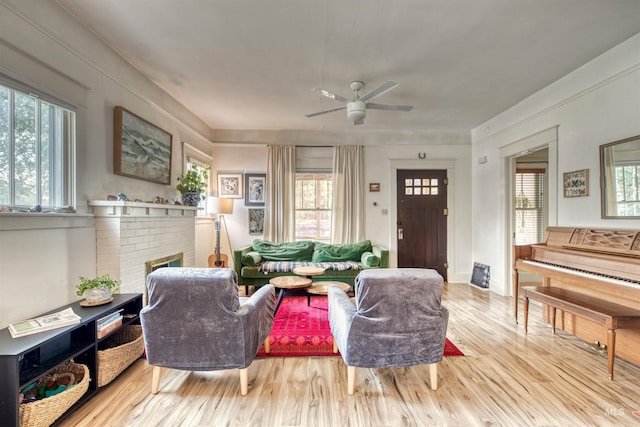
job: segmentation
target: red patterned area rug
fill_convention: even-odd
[[[311,305],[307,307],[307,296],[286,296],[280,306],[274,320],[272,331],[269,337],[270,353],[265,353],[263,344],[256,355],[260,357],[326,356],[338,356],[338,353],[333,353],[333,337],[331,333],[328,318],[327,298],[323,296],[311,296]],[[447,338],[445,345],[444,356],[464,356],[464,354]]]

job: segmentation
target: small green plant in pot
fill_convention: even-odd
[[[77,286],[77,296],[84,296],[87,301],[93,302],[106,300],[111,298],[113,289],[118,288],[120,284],[120,281],[113,279],[108,274],[92,279],[80,276],[80,282]]]
[[[204,195],[207,185],[209,176],[208,173],[209,167],[198,167],[195,165],[191,164],[186,173],[177,178],[178,182],[176,188],[182,195],[184,205],[191,206],[197,206],[200,201],[204,200],[205,195]]]

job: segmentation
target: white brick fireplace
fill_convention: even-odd
[[[145,293],[146,267],[148,261],[159,259],[182,253],[184,266],[195,266],[195,226],[196,208],[192,207],[134,202],[110,201],[90,201],[96,223],[96,266],[98,275],[108,274],[112,277],[121,281],[121,293]]]

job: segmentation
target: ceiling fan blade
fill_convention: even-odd
[[[411,111],[413,107],[414,106],[400,105],[379,104],[375,103],[366,103],[367,108],[370,109],[388,110],[405,111]]]
[[[342,110],[347,108],[346,104],[345,106],[343,106],[331,109],[304,115],[307,117],[313,117],[324,114],[330,113],[336,111]]]
[[[332,99],[342,102],[349,102],[350,100],[339,95],[321,88],[314,88],[313,91],[315,92],[319,95]]]
[[[364,119],[361,119],[354,121],[354,125],[360,125],[364,124]]]
[[[365,102],[381,95],[394,88],[399,84],[394,81],[387,81],[387,82],[369,92],[361,97],[359,99]]]

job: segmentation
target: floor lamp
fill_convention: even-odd
[[[234,200],[232,199],[214,197],[212,196],[208,198],[207,205],[208,214],[217,215],[217,218],[214,224],[217,235],[216,244],[216,249],[218,256],[220,253],[220,248],[219,231],[222,223],[231,253],[230,257],[232,257],[233,252],[225,220],[223,215],[232,214]],[[209,262],[209,263],[211,267],[211,262]]]

